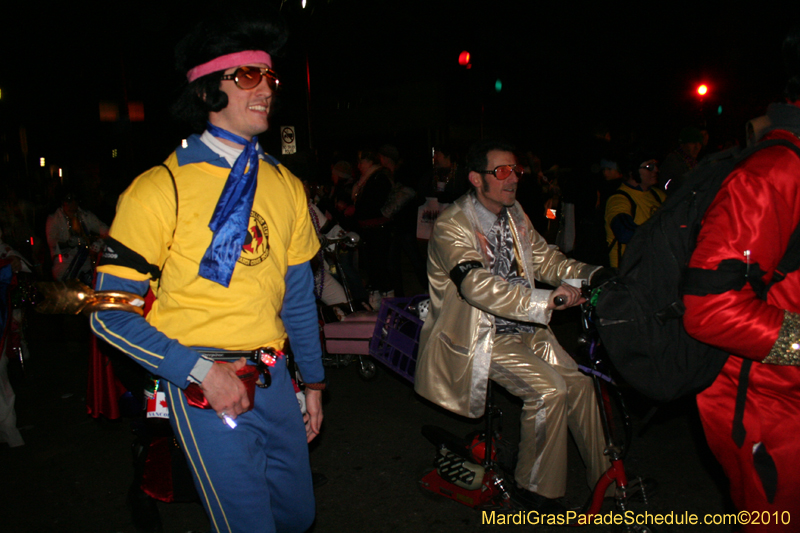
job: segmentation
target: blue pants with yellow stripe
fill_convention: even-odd
[[[189,406],[181,389],[167,382],[167,393],[172,427],[184,450],[197,490],[209,517],[213,532],[233,533],[304,532],[314,521],[315,509],[305,429],[295,393],[286,366],[280,361],[272,369],[272,385],[265,389],[257,388],[253,410],[236,417],[237,427],[231,430],[211,409],[201,409]]]

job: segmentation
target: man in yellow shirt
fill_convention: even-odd
[[[647,154],[639,152],[630,155],[628,159],[629,164],[625,174],[626,181],[622,183],[615,193],[608,198],[605,211],[605,225],[609,254],[610,266],[617,268],[624,253],[626,244],[630,241],[637,227],[644,223],[654,214],[665,198],[665,194],[654,187],[658,182],[658,162]]]
[[[140,175],[121,196],[98,273],[97,289],[143,294],[151,287],[157,298],[146,318],[130,312],[107,310],[92,314],[92,330],[162,380],[173,429],[187,457],[197,491],[207,511],[213,531],[300,532],[309,529],[315,514],[307,444],[319,431],[322,419],[321,392],[325,385],[309,261],[319,248],[301,182],[259,146],[258,135],[266,131],[278,81],[271,58],[285,42],[286,31],[278,17],[231,11],[201,24],[179,46],[175,57],[188,82],[176,108],[179,115],[203,134],[193,134],[160,165]],[[283,355],[268,350],[282,350],[289,336],[297,365],[306,383],[307,420],[305,425]],[[248,390],[239,376],[256,368],[260,375],[259,386]]]

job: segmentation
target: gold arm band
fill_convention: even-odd
[[[38,291],[43,300],[36,305],[36,310],[41,313],[50,314],[78,314],[82,312],[87,315],[93,312],[101,310],[118,310],[136,313],[143,316],[144,299],[139,295],[123,291],[95,291],[77,280],[72,280],[65,282],[40,282],[36,284]]]
[[[776,342],[767,356],[761,361],[762,363],[780,365],[791,365],[796,366],[800,365],[800,314],[784,311],[784,319]]]

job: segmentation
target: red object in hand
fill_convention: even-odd
[[[256,383],[259,377],[259,373],[256,367],[251,365],[246,365],[235,373],[244,384],[247,390],[248,397],[250,404],[249,410],[253,409]],[[189,405],[204,409],[210,409],[211,407],[201,388],[198,384],[192,383],[183,391],[187,399]],[[224,363],[216,363],[219,364],[226,364]]]

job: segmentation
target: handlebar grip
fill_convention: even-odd
[[[566,303],[566,298],[563,296],[559,295],[554,298],[554,303],[556,307],[560,307]]]

